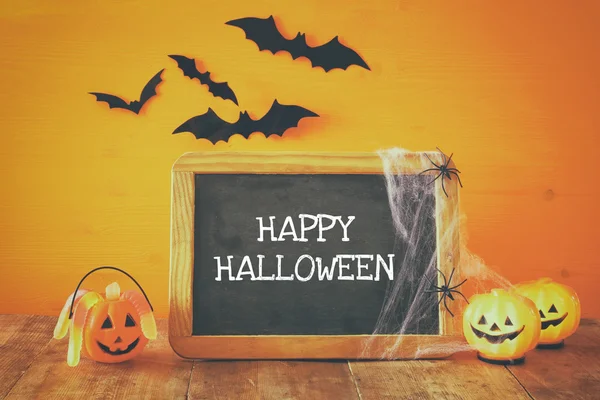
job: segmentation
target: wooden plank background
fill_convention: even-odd
[[[32,0],[0,4],[0,64],[3,74],[0,108],[3,132],[0,139],[0,178],[4,189],[0,201],[0,312],[56,314],[82,274],[99,265],[114,265],[128,270],[145,286],[159,316],[167,316],[171,165],[183,153],[193,151],[369,151],[398,146],[415,151],[441,149],[453,153],[465,186],[460,192],[470,249],[514,283],[546,275],[571,285],[580,293],[585,317],[600,317],[600,303],[595,301],[600,278],[596,228],[599,224],[597,170],[600,88],[600,2],[588,0],[572,3],[508,0],[504,2],[385,0],[369,3],[357,0],[309,0],[302,2],[177,0],[159,4],[142,1],[62,2]],[[328,72],[310,68],[307,60],[292,61],[289,55],[260,52],[239,29],[223,24],[232,18],[275,15],[288,38],[298,31],[307,32],[310,45],[322,44],[336,36],[362,54],[372,71],[356,67]],[[238,136],[215,145],[187,134],[170,135],[182,122],[211,108],[231,122],[242,109],[257,117],[263,116],[275,98],[282,103],[302,105],[322,116],[306,120],[280,138],[256,133],[247,141]],[[237,95],[240,106],[212,97],[205,88],[181,75],[169,53],[198,57],[217,81],[227,81]],[[138,117],[95,102],[89,91],[102,91],[136,99],[147,80],[165,67],[159,94]],[[90,280],[89,286],[101,290],[113,274],[104,273]]]
[[[600,323],[596,320],[584,320],[576,333],[566,341],[566,347],[557,351],[530,351],[524,364],[508,367],[484,363],[478,360],[473,352],[459,353],[445,360],[373,361],[369,362],[275,361],[191,361],[178,358],[168,344],[166,320],[157,320],[158,338],[150,342],[139,356],[128,362],[117,364],[96,363],[84,357],[75,368],[66,365],[68,339],[54,340],[51,335],[57,318],[44,316],[0,315],[0,399],[47,398],[115,399],[126,398],[213,399],[323,399],[340,398],[354,400],[411,398],[416,399],[486,399],[499,397],[510,399],[596,399],[600,388],[600,367],[597,342],[600,338]]]

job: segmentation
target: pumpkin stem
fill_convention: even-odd
[[[117,282],[113,282],[106,287],[106,299],[110,301],[114,301],[119,300],[121,293],[119,284]]]
[[[110,266],[101,266],[90,271],[82,278],[75,289],[76,294],[79,288],[85,279],[90,275],[95,272],[99,270],[105,269],[109,269],[117,271],[122,273],[129,277],[140,289],[145,298],[149,305],[151,310],[153,311],[153,308],[146,294],[141,286],[131,275],[124,271],[118,268]],[[73,309],[75,301],[74,300],[71,303],[69,315],[70,320],[73,316]]]

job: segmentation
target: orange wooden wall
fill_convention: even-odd
[[[575,287],[582,299],[584,317],[600,317],[598,244],[600,173],[600,1],[491,1],[309,0],[300,2],[263,0],[173,1],[91,1],[81,2],[26,0],[2,3],[0,14],[1,119],[0,168],[2,192],[0,199],[0,313],[56,314],[80,277],[92,267],[109,264],[125,268],[144,284],[159,315],[166,316],[168,297],[170,186],[170,166],[184,151],[261,150],[369,151],[396,146],[416,151],[440,148],[454,154],[463,179],[461,206],[467,217],[471,250],[513,282],[547,275]],[[299,104],[322,115],[319,119],[306,120],[280,138],[255,134],[247,141],[238,136],[215,145],[188,134],[170,135],[177,125],[211,107],[225,119],[234,120],[239,110],[232,103],[213,98],[204,87],[183,77],[167,54],[183,54],[201,59],[215,80],[227,81],[236,93],[241,107],[257,118],[264,114],[275,97],[282,103]],[[288,54],[260,53],[239,29],[224,25],[225,21],[246,16],[266,17],[272,13],[281,19],[284,32],[307,31],[311,45],[321,44],[339,34],[343,41],[360,52],[372,68],[371,72],[355,67],[329,72],[310,68],[307,60],[292,61]],[[164,82],[142,116],[116,111],[95,102],[89,91],[105,91],[134,99],[151,76],[165,66]],[[114,275],[102,274],[89,282],[97,290]]]

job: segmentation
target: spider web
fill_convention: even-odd
[[[397,258],[394,280],[389,283],[373,335],[383,334],[408,335],[430,331],[432,316],[438,316],[439,307],[444,307],[443,302],[438,306],[438,293],[432,291],[432,282],[444,284],[444,277],[438,278],[438,251],[423,251],[423,249],[436,249],[437,241],[449,240],[448,234],[452,229],[437,234],[427,234],[426,229],[427,224],[443,215],[443,209],[451,204],[444,195],[435,198],[435,185],[441,184],[441,177],[434,183],[430,183],[437,174],[415,177],[414,173],[408,173],[408,165],[415,166],[414,158],[416,154],[420,172],[433,167],[425,152],[414,153],[398,148],[378,151],[382,161],[389,203],[395,231],[395,251],[403,256]],[[454,286],[467,279],[464,285],[457,288],[468,298],[473,294],[488,290],[494,287],[505,288],[511,286],[510,282],[487,266],[482,259],[468,250],[464,215],[458,215],[450,220],[443,221],[446,227],[453,228],[460,232],[460,258],[449,286]],[[472,349],[458,337],[456,341],[440,345],[419,345],[416,352],[407,348],[403,353],[412,354],[412,358],[441,357]],[[453,293],[454,300],[446,298],[447,307],[454,313],[454,319],[462,320],[462,311],[467,303],[459,294]],[[402,350],[406,337],[400,336],[381,355],[381,359],[391,358]],[[444,157],[438,152],[427,152],[432,161],[439,165],[443,163]],[[365,344],[365,352],[373,342],[370,338]],[[436,207],[427,207],[427,202],[435,202]],[[436,317],[434,329],[440,329]],[[453,195],[460,196],[460,189]],[[406,159],[409,153],[412,160]],[[450,181],[446,180],[446,189]]]

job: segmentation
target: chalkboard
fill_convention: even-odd
[[[282,264],[283,275],[294,277],[296,261],[303,255],[321,258],[330,268],[335,255],[382,255],[395,254],[395,261],[405,256],[406,248],[395,248],[395,234],[383,175],[324,175],[238,174],[234,175],[212,174],[197,174],[195,180],[194,264],[193,305],[193,335],[301,335],[368,334],[373,332],[384,301],[386,289],[392,281],[380,271],[380,280],[356,280],[357,270],[353,265],[343,276],[355,275],[354,280],[319,280],[317,267],[310,280],[266,281],[251,281],[247,275],[243,281],[222,279],[218,282],[215,257],[220,257],[223,265],[228,254],[233,256],[231,262],[234,278],[241,265],[244,256],[249,256],[254,270],[258,267],[258,255],[265,255],[262,264],[264,276],[278,275],[278,255],[283,255]],[[257,217],[262,217],[265,224],[272,217],[276,235],[280,232],[286,217],[291,216],[296,230],[302,225],[299,216],[320,214],[343,217],[355,217],[348,227],[348,241],[342,241],[343,229],[339,223],[323,235],[325,242],[318,242],[318,229],[307,230],[305,242],[294,241],[291,234],[283,241],[257,240],[260,235]],[[417,210],[418,203],[414,202],[413,213],[421,212],[426,215],[423,235],[428,235],[427,246],[419,248],[413,270],[421,276],[435,254],[435,197],[422,195],[425,206]],[[435,334],[439,332],[438,313],[429,307],[419,326],[409,327],[407,334]],[[397,319],[381,333],[398,332],[415,294],[409,285],[396,312]],[[310,259],[305,258],[299,267],[300,277],[305,278],[313,268]],[[373,274],[377,263],[361,258],[369,267],[367,272]],[[424,187],[431,177],[415,175],[410,179],[421,180]],[[430,292],[431,302],[437,297]]]
[[[425,291],[411,283],[399,284],[399,261],[407,258],[407,245],[396,237],[381,159],[375,154],[352,154],[188,153],[180,158],[173,167],[169,334],[171,346],[181,357],[226,359],[265,358],[380,358],[387,345],[402,335],[405,344],[388,358],[407,357],[425,343],[444,343],[446,337],[458,334],[460,325],[438,306],[439,293]],[[455,227],[443,225],[457,212],[457,200],[449,198],[442,209],[439,204],[441,188],[413,194],[413,205],[405,211],[419,216],[421,241],[410,251],[412,275],[421,277],[432,259],[441,271],[451,272],[457,265],[457,233]],[[410,158],[402,170],[406,180],[416,187],[426,187],[432,176],[418,174],[423,168]],[[392,286],[400,293],[388,318],[381,320],[381,311]],[[406,319],[416,295],[430,306],[418,311],[419,318]],[[456,195],[455,183],[449,182],[445,188],[448,195]],[[365,340],[371,340],[369,349],[365,351]]]

